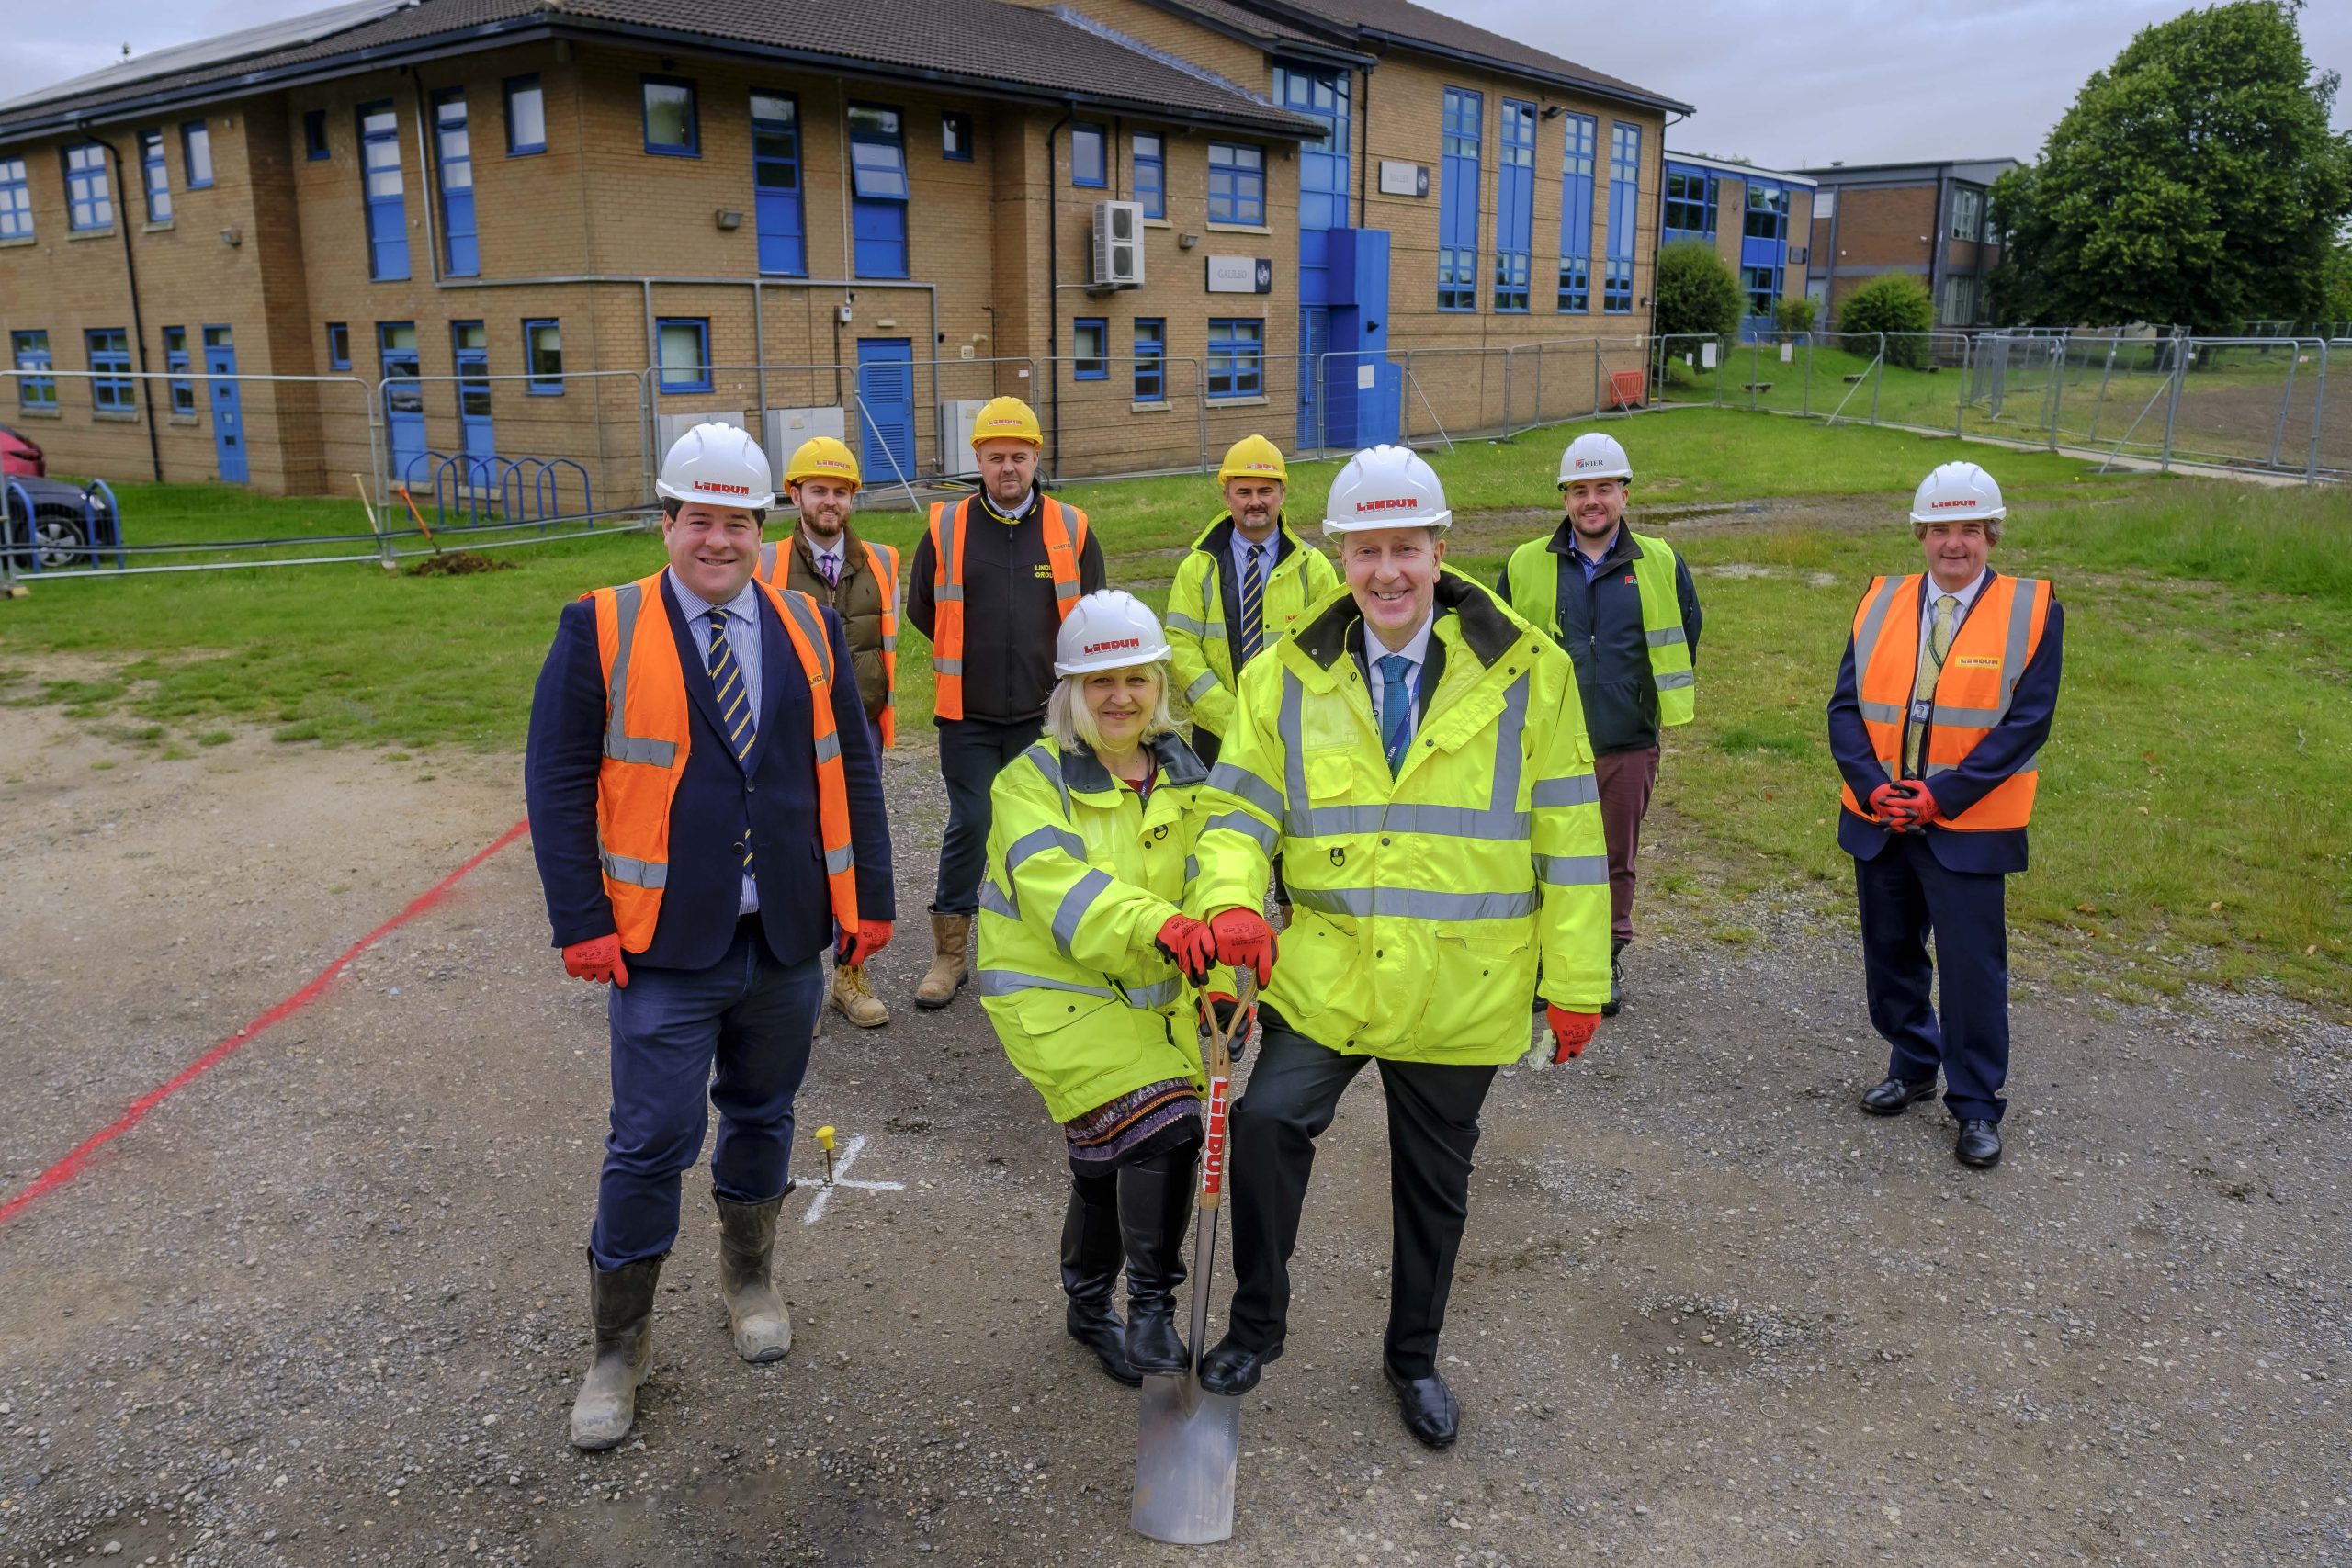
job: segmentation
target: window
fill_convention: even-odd
[[[944,158],[954,161],[972,161],[974,157],[974,135],[971,117],[967,113],[946,112],[942,116],[942,150]]]
[[[1072,126],[1070,150],[1072,182],[1077,186],[1102,187],[1107,185],[1107,167],[1104,128],[1098,124],[1079,123]]]
[[[1134,399],[1136,402],[1162,402],[1166,395],[1165,357],[1165,321],[1159,318],[1139,319],[1134,321],[1135,355]]]
[[[1442,310],[1476,310],[1483,101],[1481,93],[1446,86],[1443,96],[1438,265],[1438,308]]]
[[[801,276],[807,274],[800,178],[797,98],[781,93],[753,92],[750,100],[754,170],[754,200],[759,270],[763,274]]]
[[[1770,265],[1747,265],[1741,269],[1742,286],[1747,297],[1749,315],[1759,318],[1768,318],[1772,315],[1778,299],[1778,269]]]
[[[1984,208],[1983,193],[1974,188],[1955,187],[1950,232],[1951,238],[1968,241],[1978,240],[1983,230]]]
[[[538,75],[531,74],[506,79],[503,85],[504,107],[508,156],[537,154],[548,150],[543,93]]]
[[[552,318],[524,321],[523,327],[527,378],[526,390],[529,395],[560,395],[563,391],[561,343],[560,322]]]
[[[326,327],[328,359],[331,369],[339,371],[349,370],[352,367],[349,333],[347,323],[331,322]]]
[[[164,137],[160,130],[138,132],[137,140],[146,206],[147,221],[152,224],[169,222],[172,213],[168,172],[165,163]]]
[[[1743,232],[1745,238],[1778,243],[1785,239],[1788,201],[1786,187],[1765,186],[1750,181],[1747,192]]]
[[[89,367],[94,376],[90,384],[94,410],[102,413],[135,413],[132,382],[130,378],[130,360],[126,332],[120,329],[97,329],[86,332]]]
[[[452,276],[478,276],[480,265],[467,105],[463,87],[443,89],[432,95],[447,270]]]
[[[165,327],[161,330],[167,370],[172,378],[168,384],[171,414],[175,418],[195,418],[196,404],[192,380],[187,378],[190,365],[185,327]]]
[[[410,276],[397,117],[393,103],[386,101],[360,107],[357,112],[370,259],[370,277],[379,281],[406,280]]]
[[[1589,294],[1597,124],[1593,117],[1568,113],[1563,119],[1565,133],[1559,275],[1556,308],[1560,312],[1586,313],[1591,306]]]
[[[901,135],[901,115],[896,107],[852,105],[848,111],[852,145],[854,265],[858,276],[903,277],[908,276],[907,216],[910,191]]]
[[[1942,316],[1939,325],[1961,326],[1973,324],[1976,320],[1976,279],[1972,276],[1950,276],[1945,279]]]
[[[1161,219],[1165,218],[1165,186],[1163,141],[1159,134],[1136,133],[1132,138],[1135,198],[1141,204],[1146,219]]]
[[[453,358],[458,381],[459,413],[462,420],[485,421],[492,417],[492,399],[488,366],[486,329],[480,321],[459,321],[451,322]]]
[[[183,145],[186,186],[189,189],[210,187],[215,180],[208,124],[200,119],[184,123],[181,128]]]
[[[695,85],[688,80],[646,75],[641,78],[643,107],[644,150],[650,154],[699,157],[698,127]]]
[[[1677,168],[1669,164],[1665,177],[1665,201],[1663,220],[1668,243],[1689,239],[1712,239],[1715,231],[1715,178],[1704,170]]]
[[[11,335],[13,363],[20,375],[17,378],[17,399],[20,409],[38,412],[54,412],[56,408],[55,378],[48,374],[52,365],[48,332],[44,331],[16,331]]]
[[[22,157],[0,159],[0,241],[32,238],[34,232],[26,162]]]
[[[1535,104],[1505,98],[1499,103],[1499,152],[1497,186],[1497,248],[1494,271],[1494,309],[1499,312],[1525,312],[1530,309],[1533,161],[1536,134]]]
[[[1835,214],[1837,192],[1833,190],[1824,189],[1815,191],[1811,215],[1817,220],[1828,219]]]
[[[1349,226],[1351,199],[1351,72],[1326,66],[1278,63],[1274,68],[1272,97],[1282,108],[1316,122],[1320,133],[1301,144],[1298,170],[1299,228],[1305,235]],[[1328,265],[1328,250],[1319,239],[1302,239],[1300,263],[1302,269]]]
[[[322,161],[331,156],[326,122],[327,118],[325,110],[311,110],[304,114],[304,141],[306,155],[309,161]]]
[[[1074,321],[1072,339],[1073,380],[1107,379],[1107,324],[1103,318],[1081,318]]]
[[[1253,146],[1211,142],[1208,149],[1208,222],[1261,226],[1265,221],[1265,186],[1263,149]]]
[[[1611,133],[1607,249],[1604,270],[1603,308],[1605,313],[1630,313],[1634,307],[1633,283],[1641,136],[1640,127],[1612,121]]]
[[[1209,323],[1206,395],[1213,400],[1262,396],[1263,321],[1256,319],[1212,319]]]
[[[707,318],[682,319],[662,319],[656,323],[659,389],[667,392],[708,392],[713,383],[707,356],[708,325]]]
[[[114,222],[105,149],[96,142],[66,149],[63,152],[70,230],[86,231],[107,228]]]
[[[413,415],[422,419],[423,402],[416,333],[413,322],[379,322],[380,379],[387,384],[382,392],[388,415]],[[415,441],[419,449],[424,446],[421,434]],[[399,434],[394,433],[396,453]]]

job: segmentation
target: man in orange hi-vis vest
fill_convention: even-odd
[[[997,774],[1042,734],[1045,708],[1056,682],[1053,666],[1060,623],[1082,595],[1106,587],[1102,554],[1084,513],[1045,493],[1037,479],[1042,436],[1035,411],[1018,399],[1000,396],[980,408],[972,433],[981,488],[960,502],[934,504],[907,573],[908,618],[932,640],[939,761],[950,802],[931,913],[935,954],[913,998],[920,1010],[947,1007],[970,973],[967,957],[991,825],[990,788]]]
[[[838,930],[845,961],[861,964],[888,941],[894,914],[889,839],[877,765],[841,618],[803,593],[754,581],[765,510],[775,501],[768,460],[755,441],[730,425],[692,428],[667,454],[660,478],[667,569],[566,605],[535,693],[525,769],[531,830],[555,939],[572,976],[609,986],[612,1108],[589,1251],[594,1357],[571,1414],[571,1440],[580,1449],[610,1449],[628,1434],[650,1348],[650,1321],[661,1268],[679,1232],[681,1173],[699,1156],[711,1103],[720,1111],[711,1184],[720,1223],[719,1286],[737,1353],[748,1362],[776,1361],[790,1348],[791,1321],[771,1277],[778,1210],[787,1191],[794,1111]]]
[[[2003,532],[2006,506],[1992,477],[1972,462],[1939,466],[1918,488],[1910,514],[1928,571],[1873,581],[1860,601],[1827,715],[1832,752],[1845,782],[1838,827],[1839,844],[1855,858],[1870,1020],[1891,1048],[1886,1077],[1860,1097],[1863,1111],[1888,1117],[1933,1094],[1941,1071],[1947,1107],[1961,1126],[1954,1151],[1961,1163],[1983,1168],[1998,1162],[2009,1052],[2004,877],[2027,868],[2027,831],[2061,682],[2063,615],[2048,581],[2003,576],[1986,564]],[[1940,1016],[1929,994],[1940,969]]]

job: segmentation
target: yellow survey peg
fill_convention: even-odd
[[[826,1180],[828,1187],[833,1183],[833,1172],[832,1156],[836,1137],[836,1129],[830,1124],[817,1128],[814,1135],[824,1155],[826,1170]]]

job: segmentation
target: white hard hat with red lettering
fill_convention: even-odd
[[[1081,598],[1062,623],[1057,637],[1055,673],[1060,677],[1151,664],[1170,657],[1170,649],[1159,619],[1142,601],[1122,590],[1099,590]]]
[[[1450,527],[1451,513],[1442,483],[1427,461],[1407,447],[1383,445],[1357,451],[1333,481],[1326,504],[1325,533],[1331,536],[1385,528],[1408,526]]]
[[[1630,459],[1623,446],[1613,436],[1602,432],[1589,432],[1575,438],[1565,450],[1560,463],[1558,484],[1563,488],[1577,480],[1611,478],[1631,480],[1632,473]]]
[[[744,509],[765,509],[775,502],[773,473],[767,456],[757,441],[743,429],[712,422],[691,427],[674,443],[664,458],[656,487],[658,495],[672,500]]]
[[[2006,515],[2006,506],[1997,484],[1983,468],[1973,462],[1954,461],[1938,466],[1917,487],[1910,515],[1915,524],[1939,520],[1997,519]]]

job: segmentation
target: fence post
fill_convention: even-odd
[[[2049,412],[2048,449],[2054,453],[2058,448],[2058,431],[2066,363],[2066,340],[2062,337],[2056,341],[2053,355],[2053,374],[2047,403]]]
[[[1961,344],[1959,385],[1956,392],[1954,432],[1955,436],[1964,435],[1964,417],[1968,400],[1968,387],[1974,340],[1963,336]],[[1927,349],[1931,360],[1934,351],[1931,333]]]
[[[1801,407],[1801,417],[1810,418],[1810,393],[1814,365],[1814,349],[1813,333],[1808,330],[1803,333],[1805,362]]]
[[[2160,460],[2160,472],[2168,472],[2172,454],[2176,422],[2185,375],[2188,345],[2190,340],[2176,336],[2173,340],[2173,376],[2167,402],[2163,446]]]
[[[2267,466],[2274,469],[2278,467],[2279,459],[2296,373],[2298,356],[2292,350],[2301,346],[2298,343],[2290,347],[2287,375],[2274,426],[2274,434]]]
[[[2322,434],[2322,417],[2326,389],[2330,343],[2324,338],[2319,341],[2320,357],[2314,389],[2314,409],[2312,418],[2311,440],[2305,476],[2308,482],[2316,483]]]

